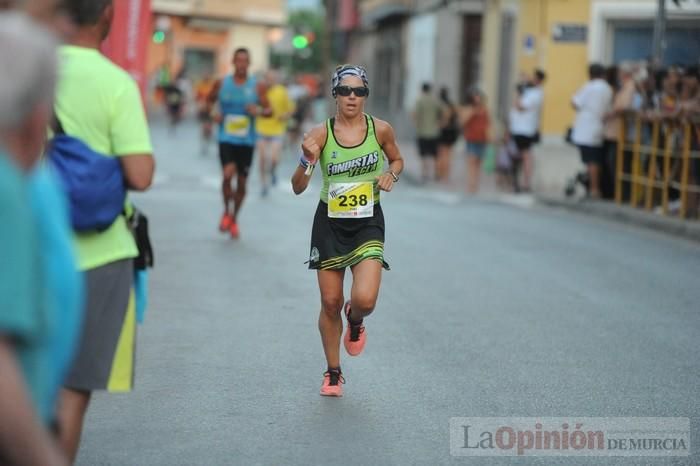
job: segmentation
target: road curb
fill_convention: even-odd
[[[569,200],[552,196],[536,195],[537,203],[545,206],[565,209],[570,211],[587,214],[649,229],[695,241],[700,243],[700,222],[683,220],[667,217],[626,206],[621,206],[610,202],[585,200],[580,201]]]

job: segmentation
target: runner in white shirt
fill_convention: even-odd
[[[599,64],[592,64],[589,68],[590,81],[585,84],[572,98],[572,104],[577,112],[572,134],[572,140],[580,149],[582,162],[587,166],[590,181],[589,194],[592,198],[600,198],[600,170],[604,157],[604,119],[611,106],[613,93],[611,87],[605,80],[605,68]]]

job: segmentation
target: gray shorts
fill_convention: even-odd
[[[82,334],[71,369],[64,383],[67,388],[84,391],[103,390],[118,392],[130,391],[133,387],[136,326],[134,300],[132,289],[134,276],[133,260],[129,259],[115,262],[89,270],[85,274],[87,296]]]

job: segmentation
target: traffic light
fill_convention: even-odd
[[[292,40],[292,44],[295,49],[302,49],[306,48],[309,44],[309,40],[308,39],[305,35],[295,35]]]
[[[166,36],[165,32],[161,30],[158,30],[153,33],[153,42],[157,44],[162,44],[165,40]]]

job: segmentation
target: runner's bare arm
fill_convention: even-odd
[[[257,116],[268,117],[272,116],[273,112],[268,99],[267,96],[268,87],[262,83],[257,83],[256,88],[260,105],[254,104],[248,105],[246,109],[248,113],[252,116]]]
[[[268,99],[267,94],[269,88],[265,85],[261,84],[258,87],[258,92],[260,101],[262,108],[261,116],[268,117],[272,116],[273,110]]]
[[[388,192],[392,190],[394,184],[398,179],[403,169],[404,163],[398,146],[393,128],[387,122],[375,118],[375,124],[378,140],[389,162],[389,170],[377,178],[377,182],[380,189]]]
[[[320,124],[311,129],[309,133],[304,135],[304,139],[302,145],[302,157],[311,164],[316,164],[324,147],[327,135],[327,129],[325,124]],[[300,163],[297,167],[292,177],[292,185],[294,193],[298,195],[305,191],[308,186],[311,176],[307,176],[306,171],[306,167]]]

